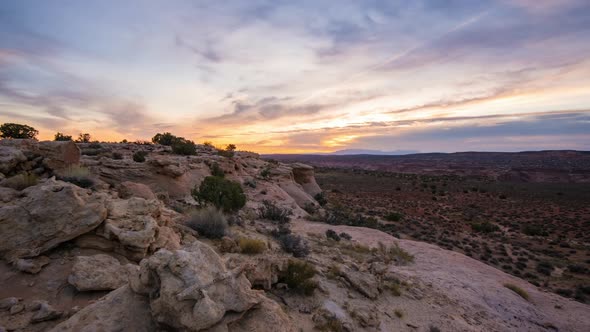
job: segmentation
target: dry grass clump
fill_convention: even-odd
[[[524,299],[528,301],[529,301],[529,295],[526,291],[519,287],[515,285],[510,283],[507,283],[503,286],[511,290]]]
[[[215,207],[210,206],[193,212],[185,223],[187,226],[197,231],[199,234],[208,238],[222,238],[226,233],[228,225],[225,215]]]
[[[388,247],[380,242],[378,247],[376,251],[383,259],[385,263],[395,262],[402,265],[408,264],[414,261],[414,256],[409,253],[401,248],[399,246],[397,243],[392,246]]]
[[[2,185],[16,190],[20,191],[37,184],[39,179],[36,174],[30,173],[23,173],[10,177],[3,181]]]
[[[242,253],[251,255],[263,253],[267,247],[267,245],[265,241],[257,239],[247,238],[240,238],[238,242],[238,244],[240,248]]]

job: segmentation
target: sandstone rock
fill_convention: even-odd
[[[236,241],[230,237],[229,236],[226,236],[222,237],[221,242],[219,246],[219,250],[224,253],[235,253],[239,251],[239,247]]]
[[[14,265],[19,271],[24,272],[31,274],[36,274],[40,272],[44,266],[50,263],[50,259],[45,256],[41,256],[34,259],[19,259],[15,261]]]
[[[156,196],[148,186],[144,184],[127,181],[121,183],[118,189],[119,195],[122,198],[139,197],[148,200],[156,199]]]
[[[0,202],[5,203],[7,203],[15,199],[19,194],[19,192],[11,188],[4,187],[0,187]]]
[[[24,155],[22,151],[14,147],[6,146],[0,146],[0,172],[6,175],[14,173],[17,171],[18,167],[21,163],[25,163],[27,160],[26,156]]]
[[[358,322],[362,327],[375,327],[379,325],[380,319],[379,315],[376,309],[365,306],[361,307],[358,307],[352,310],[352,315]]]
[[[342,272],[342,275],[346,281],[348,281],[354,289],[370,299],[375,299],[379,296],[379,291],[378,287],[379,283],[375,277],[369,273],[363,273],[347,269]]]
[[[55,309],[50,305],[46,302],[42,302],[39,308],[36,313],[32,316],[31,321],[32,323],[36,323],[44,321],[57,319],[61,317],[63,313],[62,312]]]
[[[281,332],[294,332],[296,331],[289,317],[276,302],[270,300],[265,298],[261,303],[244,314],[240,319],[228,324],[228,330],[234,332],[266,331]]]
[[[265,255],[259,256],[251,256],[237,255],[229,258],[226,264],[229,268],[237,268],[243,265],[245,274],[252,286],[261,288],[266,290],[270,290],[274,284],[278,282],[280,273],[285,271],[288,264],[288,259],[284,257],[272,256]]]
[[[3,236],[3,241],[0,242],[0,255],[9,260],[16,258],[36,256],[54,247],[63,242],[70,240],[99,226],[106,217],[105,194],[94,193],[65,182],[49,180],[35,186],[29,187],[22,192],[24,197],[0,207],[0,232]]]
[[[102,254],[91,256],[77,256],[73,265],[71,274],[68,278],[68,282],[80,291],[114,290],[124,285],[128,282],[128,275],[137,271],[138,267],[132,264],[122,265],[114,257]]]
[[[127,200],[117,199],[108,201],[108,217],[105,222],[103,227],[97,230],[97,234],[107,239],[118,242],[114,250],[132,260],[138,261],[145,257],[151,244],[155,242],[158,229],[158,223],[156,219],[160,217],[160,211],[162,207],[160,202],[156,200],[146,200],[142,198],[134,197]]]
[[[180,235],[175,232],[172,228],[165,226],[160,226],[157,231],[156,240],[150,244],[150,251],[154,252],[158,249],[162,248],[170,250],[176,250],[181,248],[181,243]]]
[[[80,148],[72,141],[43,141],[38,144],[39,153],[44,157],[43,164],[48,168],[54,171],[64,169],[73,165],[79,164],[80,160]]]
[[[17,305],[13,305],[10,309],[10,315],[14,315],[19,313],[23,311],[24,311],[25,307],[23,304],[15,304]]]
[[[320,188],[315,179],[314,168],[311,166],[300,163],[295,163],[290,165],[293,173],[295,182],[299,184],[303,189],[308,194],[313,197],[318,194],[322,192]]]
[[[251,285],[243,274],[239,271],[228,271],[217,253],[210,247],[200,242],[195,242],[192,247],[182,250],[171,251],[162,249],[140,263],[140,271],[137,276],[130,278],[130,284],[134,291],[141,294],[150,294],[150,307],[155,321],[166,326],[177,329],[191,331],[197,331],[211,327],[220,322],[227,312],[236,313],[247,311],[255,305],[261,303],[263,296],[258,292],[250,289]]]
[[[7,297],[9,298],[4,298],[0,300],[0,310],[3,311],[10,310],[11,307],[15,305],[19,302],[19,299],[15,297]]]
[[[123,286],[107,295],[98,301],[77,312],[67,320],[54,327],[50,332],[80,332],[111,331],[133,331],[142,332],[159,331],[152,319],[150,312],[149,303],[147,297],[136,294],[127,286]]]
[[[336,303],[331,300],[326,300],[318,310],[313,314],[312,319],[318,329],[321,330],[334,325],[341,327],[343,331],[354,331],[352,321],[351,323],[350,318],[344,310]]]

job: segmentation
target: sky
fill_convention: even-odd
[[[265,153],[302,153],[327,152],[345,149],[412,150],[424,152],[487,151],[511,151],[557,149],[590,150],[590,1],[586,0],[430,0],[401,1],[387,0],[317,0],[171,1],[131,0],[121,1],[9,0],[0,2],[0,122],[26,123],[40,130],[39,139],[51,139],[57,131],[72,135],[84,132],[101,141],[148,140],[156,133],[166,131],[199,142],[210,141],[217,145],[235,143],[239,149]]]

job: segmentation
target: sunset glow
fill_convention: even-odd
[[[234,143],[241,149],[265,153],[329,152],[342,149],[413,150],[422,152],[480,150],[508,151],[550,149],[590,150],[590,2],[584,0],[506,1],[257,1],[35,1],[3,1],[0,6],[0,122],[26,123],[39,129],[41,139],[51,139],[57,130],[74,136],[85,131],[104,141],[149,140],[155,133],[167,131],[199,142],[210,141],[217,145]]]

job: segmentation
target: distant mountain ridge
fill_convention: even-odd
[[[339,150],[326,154],[329,155],[399,155],[416,154],[420,152],[416,150],[401,150],[387,151],[367,149],[342,149],[344,150]]]

